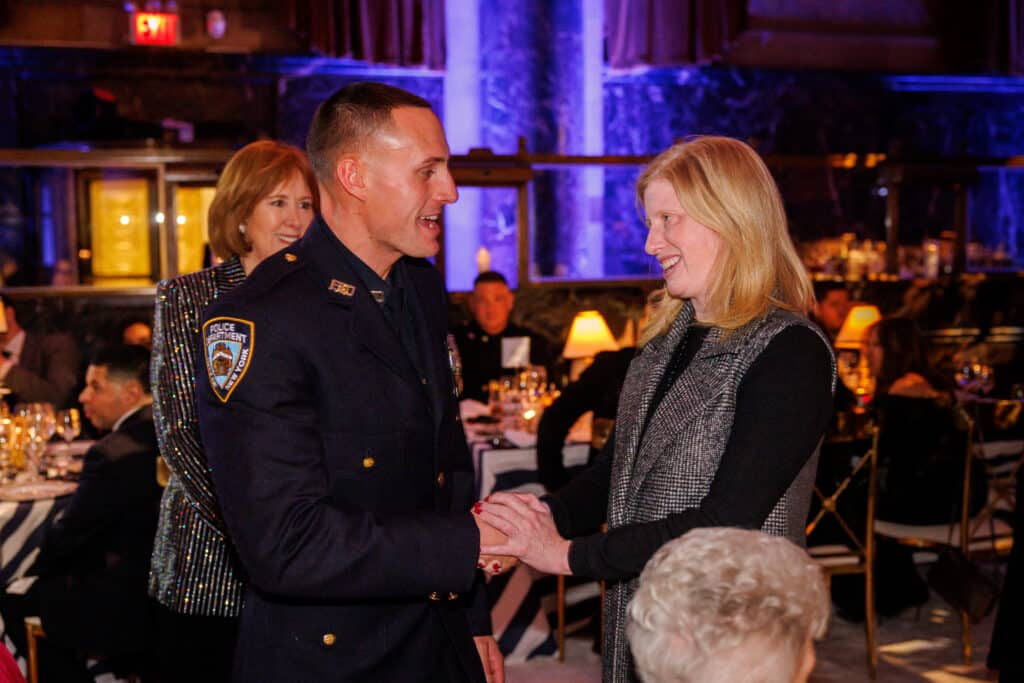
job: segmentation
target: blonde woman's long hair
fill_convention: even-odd
[[[663,179],[672,185],[683,209],[689,216],[717,234],[722,242],[708,289],[706,309],[710,318],[700,321],[731,332],[775,308],[806,314],[814,304],[813,288],[788,232],[785,210],[777,187],[767,167],[755,151],[743,142],[728,137],[700,136],[677,144],[660,153],[646,168],[637,182],[637,199],[642,208],[645,191],[654,180]],[[639,341],[641,346],[667,331],[686,302],[673,296],[663,287],[651,294],[652,316]]]

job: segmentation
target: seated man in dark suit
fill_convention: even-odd
[[[511,323],[509,319],[515,299],[504,276],[496,271],[486,271],[477,276],[468,304],[473,319],[457,327],[454,334],[462,365],[464,387],[462,397],[487,402],[488,398],[487,386],[490,381],[512,373],[512,369],[504,369],[502,363],[502,340],[514,337],[527,337],[530,341],[530,364],[549,368],[556,355],[549,340],[542,335],[525,327]]]
[[[158,451],[153,421],[149,383],[149,353],[144,347],[118,345],[99,351],[91,361],[86,374],[86,386],[79,397],[87,417],[100,432],[109,432],[87,451],[78,488],[61,517],[47,529],[33,573],[39,577],[19,607],[23,614],[38,613],[47,637],[40,641],[41,680],[63,681],[91,680],[84,666],[84,654],[106,657],[116,671],[120,667],[142,674],[151,631],[147,586],[148,572],[161,492],[156,481],[155,464]],[[20,617],[5,609],[4,618],[7,623],[20,623]],[[12,627],[7,630],[12,636],[23,629]]]
[[[0,355],[0,382],[11,390],[10,402],[49,402],[59,409],[71,405],[73,391],[78,381],[80,366],[80,356],[72,336],[65,333],[42,334],[26,330],[19,324],[15,307],[7,297],[0,297]]]

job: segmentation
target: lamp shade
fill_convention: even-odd
[[[880,319],[881,315],[877,306],[866,304],[857,304],[852,307],[844,321],[835,341],[836,348],[849,348],[858,349],[865,343],[864,335],[868,327]]]
[[[591,357],[602,351],[618,350],[618,346],[605,321],[598,311],[593,310],[578,312],[573,321],[562,356],[568,359],[586,358]]]

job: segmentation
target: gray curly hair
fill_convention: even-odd
[[[755,531],[730,528],[700,528],[666,544],[651,558],[641,575],[639,589],[628,606],[627,633],[639,675],[645,683],[721,683],[739,681],[754,683],[790,683],[795,680],[810,640],[823,637],[831,607],[822,571],[803,550],[784,538]]]

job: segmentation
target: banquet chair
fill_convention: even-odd
[[[863,574],[865,581],[865,631],[868,669],[870,678],[875,680],[877,669],[876,625],[874,590],[874,562],[875,558],[874,523],[876,496],[878,427],[872,427],[869,449],[855,461],[852,469],[830,493],[823,492],[817,484],[814,488],[814,494],[821,507],[808,523],[805,530],[808,538],[826,518],[834,520],[843,533],[842,543],[814,544],[809,540],[807,552],[821,568],[830,584],[834,575]],[[857,490],[853,485],[864,476],[867,480],[866,512],[862,531],[858,532],[851,520],[844,519],[839,504],[840,497],[848,491]]]
[[[39,616],[27,616],[24,620],[27,642],[27,666],[28,674],[27,683],[39,683],[38,639],[46,636]],[[135,675],[129,675],[125,678],[126,683],[137,683],[138,679]]]
[[[983,468],[988,485],[988,496],[982,509],[972,517],[970,525],[970,550],[975,553],[992,552],[999,556],[1008,556],[1013,544],[1013,528],[1009,521],[1016,506],[1016,482],[1024,462],[1024,441],[983,441],[979,430],[975,430],[976,438],[973,447],[974,462]]]
[[[558,661],[565,662],[566,626],[566,577],[560,574],[557,578],[556,613],[556,639],[558,650]],[[598,614],[599,624],[598,631],[599,637],[603,630],[603,610],[606,586],[603,580],[599,582],[599,601]]]
[[[24,623],[26,629],[27,645],[27,657],[28,683],[39,683],[37,638],[45,636],[39,616],[30,616],[25,618]]]
[[[905,524],[875,519],[875,531],[878,535],[915,549],[937,552],[945,548],[952,548],[960,551],[968,559],[972,553],[972,531],[974,527],[970,513],[971,489],[971,473],[975,458],[975,421],[962,409],[955,413],[958,427],[966,431],[963,465],[963,483],[958,492],[960,514],[949,522],[934,524]],[[960,616],[962,651],[965,664],[971,665],[973,653],[970,618],[966,610],[956,609]],[[991,548],[992,539],[977,538],[973,550],[982,550],[986,544]]]

